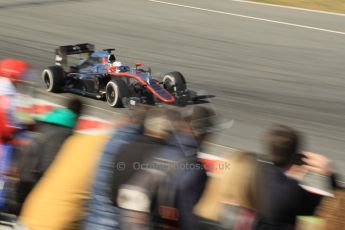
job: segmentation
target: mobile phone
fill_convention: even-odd
[[[293,160],[293,164],[298,165],[302,165],[306,163],[304,162],[303,159],[305,156],[305,155],[301,153],[297,153],[296,155],[295,153]]]

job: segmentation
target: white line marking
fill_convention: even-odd
[[[214,146],[227,149],[231,151],[237,150],[236,149],[231,147],[218,144],[206,141],[205,140],[205,144]]]
[[[87,130],[76,130],[73,132],[80,134],[95,135],[110,134],[114,133],[113,132],[113,129],[89,129]]]
[[[105,109],[95,106],[87,104],[83,104],[86,106],[100,110],[101,110],[115,114],[121,114],[121,113],[113,111],[106,109]]]
[[[106,124],[112,125],[114,123],[109,121],[108,121],[104,119],[102,119],[98,117],[87,115],[82,115],[81,118],[86,120],[90,120],[98,122],[102,122]]]
[[[219,161],[224,160],[224,158],[220,156],[215,155],[202,152],[199,152],[198,154],[198,158],[206,159],[210,160]]]
[[[291,9],[295,10],[311,12],[316,13],[326,14],[330,15],[341,16],[345,16],[345,14],[341,13],[331,12],[320,10],[311,9],[299,7],[288,6],[284,5],[274,4],[258,2],[243,0],[229,0],[227,1],[232,1],[237,2],[250,4],[261,5],[274,7],[283,8]]]
[[[239,14],[209,9],[203,8],[187,5],[177,4],[169,2],[162,1],[156,0],[148,0],[146,1],[162,4],[192,9],[207,12],[220,14],[234,16],[244,18],[261,21],[267,22],[284,25],[290,26],[307,29],[318,31],[326,32],[335,34],[344,35],[345,35],[345,32],[332,30],[321,28],[303,25],[292,23],[285,22],[267,19]]]

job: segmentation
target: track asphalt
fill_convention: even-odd
[[[280,123],[292,126],[304,133],[305,141],[303,149],[323,153],[334,160],[338,170],[344,175],[345,171],[344,139],[345,127],[345,17],[334,15],[223,0],[204,1],[190,0],[159,1],[149,0],[73,0],[32,0],[4,1],[0,2],[0,58],[13,57],[27,59],[40,72],[45,67],[54,63],[53,49],[57,46],[85,42],[95,43],[98,48],[116,48],[118,59],[125,63],[132,64],[139,60],[152,67],[154,74],[158,75],[173,70],[178,70],[184,74],[191,88],[215,96],[211,101],[223,121],[233,121],[231,128],[220,131],[213,141],[217,146],[222,145],[245,149],[261,153],[266,152],[262,142],[265,133],[273,124]],[[127,112],[123,109],[111,109],[103,102],[92,99],[85,99],[88,109],[88,114],[110,120]],[[37,79],[36,97],[59,103],[71,94],[45,94]]]

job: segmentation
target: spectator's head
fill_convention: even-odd
[[[74,113],[79,117],[81,114],[83,108],[83,104],[81,100],[77,98],[70,98],[72,99],[68,99],[66,103],[66,108],[70,110]]]
[[[4,59],[0,61],[0,77],[4,77],[9,79],[10,80],[15,84],[16,83],[25,81],[30,80],[29,78],[33,76],[30,76],[32,72],[28,63],[22,60],[14,59]]]
[[[207,107],[199,106],[195,106],[193,109],[192,114],[186,117],[185,119],[189,124],[195,137],[200,143],[207,139],[213,132],[214,131],[215,121],[215,115],[216,117],[215,111]]]
[[[162,139],[167,139],[170,135],[173,128],[173,125],[171,119],[171,115],[169,110],[159,108],[155,108],[148,111],[146,114],[144,122],[144,133],[145,135],[154,137]]]
[[[258,163],[254,154],[246,152],[239,151],[234,153],[230,153],[225,156],[224,164],[217,164],[216,167],[218,167],[216,175],[208,180],[205,191],[199,202],[195,208],[195,212],[197,215],[210,220],[219,221],[222,213],[221,207],[225,204],[229,204],[255,210],[258,209],[259,197],[257,189],[256,190],[259,176]]]
[[[299,152],[300,138],[300,134],[295,130],[287,126],[281,125],[277,125],[268,133],[267,140],[267,147],[273,163],[277,166],[282,168],[286,168],[293,164],[293,160],[295,159],[295,155]]]

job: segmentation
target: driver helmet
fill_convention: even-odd
[[[113,64],[116,60],[116,58],[114,54],[110,54],[108,57],[108,63]]]

